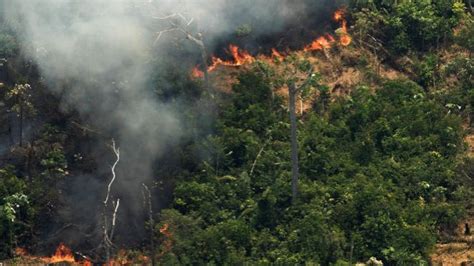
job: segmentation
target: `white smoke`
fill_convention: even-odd
[[[161,54],[155,50],[173,51],[174,47],[169,47],[169,42],[154,44],[157,32],[170,27],[168,22],[159,18],[178,13],[193,21],[189,27],[193,32],[202,32],[211,51],[214,40],[233,33],[239,25],[250,24],[255,34],[272,32],[281,30],[287,22],[299,19],[305,14],[308,1],[273,0],[210,0],[204,1],[180,0],[3,0],[5,17],[20,39],[23,53],[34,61],[38,67],[44,84],[61,98],[63,108],[77,110],[84,121],[114,137],[122,149],[123,158],[118,173],[121,183],[117,185],[116,194],[129,199],[121,201],[121,211],[132,219],[142,211],[140,188],[142,183],[153,179],[153,162],[182,137],[182,126],[179,109],[159,101],[150,86],[149,78],[152,73],[151,57]],[[178,32],[169,35],[184,39]],[[319,4],[330,0],[319,0]],[[97,194],[102,192],[99,187]],[[153,60],[160,61],[160,57]],[[143,223],[136,226],[143,227]]]

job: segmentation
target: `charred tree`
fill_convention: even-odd
[[[105,257],[105,261],[108,262],[110,261],[111,253],[113,246],[113,240],[116,222],[116,217],[120,202],[120,199],[115,200],[111,200],[111,190],[112,186],[116,179],[116,174],[115,169],[118,164],[120,160],[120,149],[116,145],[114,140],[112,140],[112,149],[116,159],[114,163],[111,167],[112,178],[108,184],[106,192],[105,200],[103,202],[103,210],[102,217],[103,223],[102,227],[103,231],[103,236],[102,245],[104,249]],[[112,201],[112,212],[109,217],[108,211],[109,207],[109,201]]]
[[[207,91],[211,97],[213,96],[213,92],[210,83],[208,70],[209,66],[207,59],[208,59],[207,51],[205,47],[205,45],[203,41],[202,34],[200,33],[197,34],[197,37],[195,37],[191,34],[188,32],[184,31],[188,39],[192,41],[200,48],[201,56],[202,63],[204,67],[203,71],[204,75],[204,79],[205,85]]]
[[[188,19],[180,13],[176,13],[171,15],[163,17],[154,17],[155,19],[164,20],[170,24],[170,28],[160,31],[157,36],[155,43],[159,40],[163,33],[177,31],[183,33],[186,38],[191,41],[198,46],[201,55],[201,59],[203,67],[203,73],[205,85],[205,88],[210,97],[213,98],[214,94],[210,83],[209,74],[208,67],[209,69],[208,59],[208,55],[206,47],[201,33],[192,34],[187,28],[194,22],[194,18]],[[185,22],[180,24],[179,21]]]

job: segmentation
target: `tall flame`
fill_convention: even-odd
[[[303,51],[308,52],[327,49],[331,48],[336,42],[343,46],[347,46],[351,44],[352,40],[351,36],[348,33],[347,26],[347,22],[344,16],[346,11],[343,9],[338,9],[333,15],[333,20],[340,23],[340,28],[336,30],[336,34],[338,37],[338,43],[332,35],[326,34],[317,38],[303,48]],[[232,58],[228,60],[226,60],[212,55],[211,62],[206,70],[209,72],[213,72],[218,66],[227,66],[236,67],[255,62],[256,58],[248,52],[231,43],[226,51]],[[274,48],[271,48],[271,56],[259,55],[258,58],[271,59],[277,59],[281,60],[285,58],[285,55]],[[204,72],[198,67],[192,69],[191,75],[196,78],[201,78],[204,76]]]
[[[227,60],[227,61],[217,57],[213,56],[212,59],[212,64],[208,67],[208,71],[210,72],[214,70],[217,66],[221,65],[226,66],[240,66],[242,65],[251,63],[255,61],[255,58],[248,52],[239,48],[237,45],[231,44],[230,44],[227,52],[232,56],[232,60]]]
[[[49,258],[43,258],[44,261],[48,263],[52,263],[65,262],[74,263],[76,262],[73,254],[71,249],[62,243],[60,243],[55,252],[53,256]]]
[[[335,21],[341,23],[341,26],[339,32],[340,44],[344,46],[348,46],[352,42],[352,38],[351,37],[348,33],[347,26],[347,21],[346,21],[344,16],[345,10],[343,9],[339,9],[334,13],[333,18]]]

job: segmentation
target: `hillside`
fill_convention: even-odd
[[[380,263],[384,265],[471,265],[474,260],[474,57],[474,21],[471,1],[310,1],[222,1],[213,3],[138,1],[115,2],[87,0],[83,2],[43,0],[22,3],[0,0],[0,265],[36,264],[105,265],[346,265]]]

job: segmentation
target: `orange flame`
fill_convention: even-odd
[[[340,10],[336,10],[333,15],[333,19],[338,22],[344,20],[344,11],[345,13],[344,9],[338,9]]]
[[[71,249],[61,242],[56,249],[54,254],[50,257],[37,257],[29,255],[25,248],[16,248],[15,251],[16,255],[25,258],[35,260],[39,260],[43,262],[48,264],[52,264],[61,262],[65,262],[70,264],[87,266],[91,266],[93,264],[87,260],[76,260],[73,253]]]
[[[173,245],[173,241],[172,239],[173,235],[169,230],[169,224],[165,223],[159,230],[161,234],[162,234],[165,236],[164,243],[163,241],[164,248],[158,256],[159,257],[161,257],[167,253],[171,251]]]
[[[349,35],[345,34],[340,36],[340,41],[341,45],[346,46],[350,45],[352,41],[352,39]]]
[[[340,22],[341,24],[341,26],[339,30],[340,44],[343,46],[349,46],[352,41],[352,40],[351,36],[349,36],[347,28],[347,21],[346,21],[344,16],[345,10],[343,9],[338,9],[334,14],[333,18],[336,22]]]
[[[230,44],[227,52],[231,55],[233,59],[231,60],[227,60],[227,61],[217,57],[213,56],[212,58],[212,62],[208,68],[209,73],[210,72],[216,69],[219,65],[228,66],[240,66],[242,65],[251,63],[255,61],[255,58],[248,52],[239,48],[237,45]]]
[[[16,248],[15,249],[15,253],[17,256],[21,256],[24,257],[28,256],[28,251],[27,253],[26,249],[18,247]]]
[[[159,229],[160,233],[164,235],[168,238],[170,238],[172,236],[171,232],[167,231],[169,230],[169,224],[165,223],[167,224],[165,224]]]
[[[129,265],[131,264],[128,258],[126,250],[122,249],[120,249],[117,253],[116,257],[115,258],[108,261],[105,265],[106,266],[125,265]]]
[[[60,243],[55,252],[53,256],[49,258],[43,258],[44,261],[48,263],[68,262],[72,263],[76,262],[73,254],[70,248],[69,248],[65,245],[62,243]]]
[[[197,66],[193,68],[192,72],[192,76],[195,78],[200,78],[204,77],[204,73],[205,72],[201,71]]]
[[[304,48],[304,51],[313,51],[318,50],[327,49],[331,48],[333,42],[335,42],[335,39],[330,35],[325,35],[327,36],[322,36],[313,41],[312,43]]]
[[[243,50],[234,44],[230,44],[227,53],[233,58],[230,60],[225,60],[215,56],[212,56],[211,61],[207,69],[208,72],[213,72],[218,66],[225,66],[236,67],[255,62],[256,58],[247,51]],[[342,8],[334,12],[333,17],[334,21],[340,23],[340,28],[336,30],[338,38],[338,43],[343,46],[347,46],[351,44],[352,40],[351,36],[348,33],[347,26],[347,22],[344,16],[346,11]],[[332,48],[336,40],[331,34],[327,34],[317,38],[308,45],[303,48],[303,51],[308,52]],[[276,58],[281,60],[286,57],[275,48],[271,48],[271,57],[259,55],[264,59],[274,59]],[[205,74],[198,68],[196,67],[192,69],[191,76],[195,78],[202,78]]]
[[[274,48],[271,49],[272,53],[272,57],[275,58],[282,60],[284,57],[283,55]]]
[[[255,61],[255,58],[246,51],[244,50],[240,50],[238,46],[230,44],[232,45],[229,46],[229,50],[234,59],[234,62],[228,63],[232,66],[239,66],[244,64],[251,63]]]

